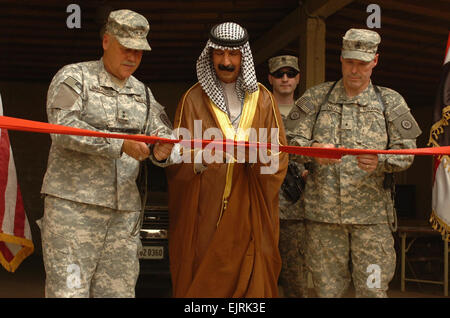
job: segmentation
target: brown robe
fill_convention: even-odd
[[[236,163],[233,170],[231,191],[226,209],[220,219],[223,194],[226,182],[227,164],[212,164],[204,172],[195,174],[192,163],[177,164],[166,168],[169,185],[169,214],[170,218],[169,241],[170,265],[174,297],[278,297],[277,282],[281,266],[281,260],[278,249],[279,227],[278,193],[287,169],[288,157],[287,153],[279,153],[279,170],[274,174],[261,174],[260,169],[263,164],[258,161],[254,164],[244,163]],[[183,97],[178,106],[173,127],[183,127],[189,129],[194,139],[194,120],[202,119],[202,130],[212,127],[221,128],[207,96],[197,82]],[[256,110],[250,127],[257,128],[279,128],[279,143],[286,146],[286,139],[281,117],[271,93],[260,84],[260,91]]]

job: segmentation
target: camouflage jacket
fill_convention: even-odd
[[[47,97],[47,113],[49,123],[98,131],[107,132],[126,128],[130,134],[143,133],[150,135],[158,131],[158,136],[169,138],[172,132],[163,107],[156,102],[149,88],[150,112],[146,123],[147,107],[145,88],[144,84],[131,76],[122,88],[112,81],[111,75],[105,70],[102,60],[67,65],[58,71],[50,85]],[[53,134],[46,173],[44,177],[41,193],[47,194],[74,201],[102,206],[120,210],[133,211],[139,210],[141,205],[136,180],[139,169],[139,162],[121,151],[123,139],[103,138]],[[169,164],[170,159],[161,165],[151,158],[154,163],[163,166]]]
[[[400,94],[389,88],[379,87],[383,104],[380,101],[371,82],[365,91],[351,98],[347,97],[341,79],[330,93],[327,103],[324,100],[333,83],[328,82],[310,88],[296,102],[296,107],[289,113],[286,125],[287,134],[291,145],[309,146],[314,142],[334,144],[338,147],[365,149],[399,149],[416,147],[416,138],[421,132],[406,103]],[[390,189],[383,189],[384,174],[405,170],[413,163],[413,155],[391,155],[379,154],[378,165],[375,171],[368,173],[359,168],[355,156],[343,156],[341,164],[319,165],[309,157],[296,157],[301,162],[311,162],[312,171],[309,171],[305,193],[305,218],[316,221],[331,223],[350,224],[375,224],[386,223],[393,218],[393,203],[390,196]]]
[[[279,218],[282,219],[296,220],[303,219],[304,215],[304,209],[303,194],[297,202],[293,203],[287,198],[282,189],[280,189],[279,196],[279,205],[280,209],[279,214]],[[301,174],[305,169],[303,164],[294,161],[294,163],[297,167],[300,173]],[[287,116],[282,115],[283,123],[286,124]]]

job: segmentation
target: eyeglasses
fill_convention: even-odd
[[[279,70],[271,74],[272,76],[278,79],[282,78],[285,74],[286,74],[288,78],[294,78],[299,72],[295,70],[292,70],[284,71]]]
[[[295,70],[292,70],[284,71],[279,70],[271,74],[272,76],[278,79],[282,78],[285,74],[286,74],[288,78],[294,78],[299,72]]]

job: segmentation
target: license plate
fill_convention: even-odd
[[[163,259],[164,257],[164,247],[162,246],[143,246],[139,253],[139,258],[142,259]]]

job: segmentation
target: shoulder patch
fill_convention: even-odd
[[[301,120],[302,116],[305,117],[305,114],[297,107],[293,107],[287,116],[284,121],[284,126],[285,124],[286,131],[290,131],[295,129],[298,125]]]
[[[169,118],[165,112],[161,112],[159,116],[162,123],[166,125],[168,128],[173,129],[173,126]]]
[[[404,129],[408,130],[412,128],[413,125],[412,125],[411,121],[410,121],[406,119],[401,121],[401,125]]]
[[[73,78],[74,77],[69,76],[62,82],[64,83],[70,87],[79,95],[81,95],[82,91],[82,84]]]
[[[304,112],[309,115],[313,114],[316,112],[315,107],[310,98],[306,97],[302,97],[296,101],[295,105],[299,108]]]
[[[409,111],[405,113],[404,113],[393,120],[392,123],[395,126],[402,138],[409,139],[414,139],[418,137],[422,132],[419,126],[410,112]]]
[[[289,115],[289,119],[294,120],[296,120],[300,118],[300,111],[296,109],[294,109]]]

